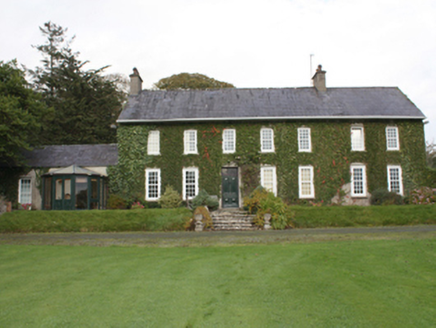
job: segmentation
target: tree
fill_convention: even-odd
[[[41,99],[41,95],[30,88],[28,83],[25,78],[25,72],[17,67],[17,61],[0,62],[0,160],[1,164],[11,167],[23,164],[21,153],[22,149],[29,150],[41,143],[40,133],[45,120],[51,116],[51,112]]]
[[[436,168],[436,144],[433,142],[427,142],[426,147],[426,157],[427,165],[432,168]]]
[[[203,90],[208,89],[234,88],[236,88],[232,84],[224,82],[219,81],[202,74],[196,73],[191,74],[189,73],[181,73],[176,75],[172,75],[171,77],[163,78],[153,85],[155,88],[163,90],[191,89],[199,89]]]
[[[116,132],[113,128],[126,96],[124,92],[117,89],[116,81],[103,76],[103,72],[108,66],[93,70],[85,70],[84,66],[89,62],[78,60],[79,52],[73,52],[70,46],[75,37],[67,41],[66,36],[67,30],[53,23],[49,22],[39,29],[47,39],[47,44],[33,46],[43,55],[42,66],[29,71],[33,79],[33,87],[42,94],[47,105],[54,108],[54,116],[44,134],[45,143],[54,144],[88,144],[116,142]]]

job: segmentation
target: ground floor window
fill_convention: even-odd
[[[311,166],[300,166],[299,169],[299,197],[302,198],[314,198],[315,196],[314,190],[313,175],[313,167]]]
[[[269,191],[274,193],[274,195],[277,195],[277,191],[276,172],[276,167],[274,166],[263,166],[265,167],[261,167],[261,183],[262,187]]]
[[[400,195],[403,195],[402,176],[402,171],[400,166],[389,165],[387,168],[388,182],[388,190],[392,192],[394,192]]]
[[[198,168],[194,167],[190,168],[184,168],[183,171],[183,199],[191,199],[195,197],[198,193],[198,183],[199,175]]]
[[[356,197],[362,197],[366,196],[366,169],[365,165],[361,164],[354,164],[352,165],[351,166],[351,196]]]
[[[31,178],[23,178],[19,180],[19,203],[22,204],[29,204],[32,202],[31,191],[32,187],[31,182]]]
[[[161,188],[160,184],[161,182],[160,173],[160,169],[146,169],[146,200],[151,201],[155,201],[159,199],[160,197],[160,192]]]

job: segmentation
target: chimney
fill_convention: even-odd
[[[130,78],[130,91],[129,95],[138,95],[142,90],[142,79],[139,74],[138,70],[136,68],[133,68],[133,73],[129,76]]]
[[[318,65],[318,67],[315,74],[312,78],[313,82],[313,86],[319,91],[326,91],[326,79],[325,77],[326,73],[327,72],[322,70],[322,65]]]

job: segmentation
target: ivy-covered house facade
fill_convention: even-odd
[[[142,81],[136,70],[131,76],[131,95],[118,120],[118,165],[109,171],[113,190],[121,194],[139,196],[150,202],[156,202],[169,184],[186,199],[191,199],[202,189],[219,198],[222,207],[242,207],[243,198],[261,185],[291,203],[319,202],[368,205],[372,190],[383,188],[404,195],[409,189],[425,184],[425,144],[423,126],[424,114],[396,87],[326,88],[325,72],[319,67],[313,78],[314,87],[265,89],[181,90],[174,91],[142,90]]]

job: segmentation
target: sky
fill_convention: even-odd
[[[317,65],[321,63],[326,71],[327,87],[349,87],[398,86],[426,116],[425,132],[427,141],[436,143],[436,1],[432,0],[122,0],[0,0],[0,61],[16,60],[31,69],[41,65],[41,54],[31,46],[46,43],[38,27],[49,21],[68,29],[68,37],[76,36],[71,49],[80,52],[79,60],[89,60],[85,68],[94,69],[109,65],[107,73],[131,74],[133,66],[138,69],[143,80],[143,88],[151,88],[159,79],[183,72],[203,74],[233,84],[239,88],[258,88],[303,87],[311,85],[311,77]]]

